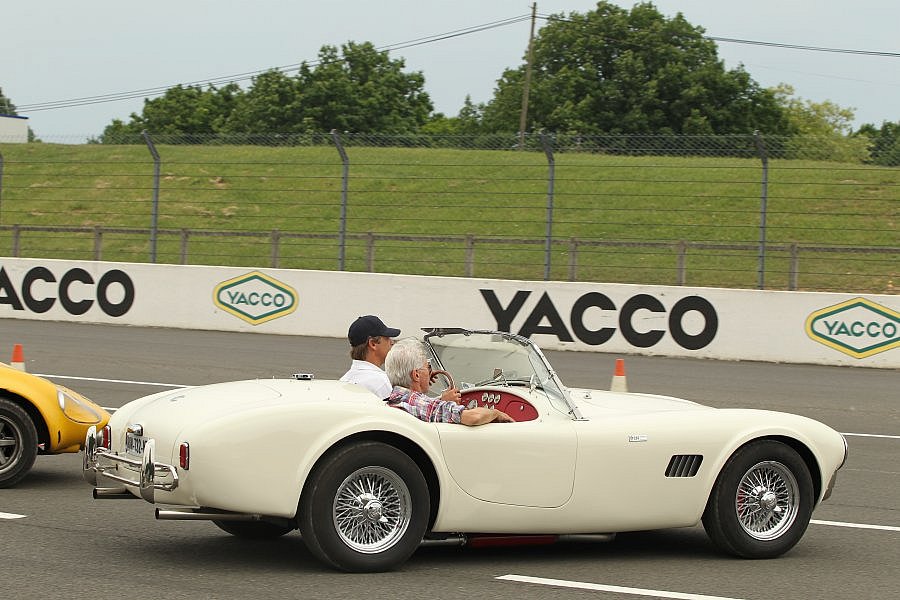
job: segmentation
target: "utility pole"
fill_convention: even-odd
[[[527,51],[525,81],[523,87],[522,103],[520,115],[519,132],[519,149],[524,151],[525,145],[525,132],[531,79],[533,52],[533,45],[536,17],[536,1],[532,5],[532,11],[530,32]]]

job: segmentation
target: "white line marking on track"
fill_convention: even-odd
[[[115,383],[141,385],[165,387],[178,388],[194,387],[188,385],[154,382],[109,379],[89,377],[68,376],[47,374],[34,374],[43,377],[53,379],[66,379],[88,381],[93,381],[107,383]]]
[[[866,437],[877,438],[896,439],[900,439],[900,435],[890,435],[876,434],[854,433],[841,433],[845,436]]]
[[[25,515],[17,514],[0,512],[0,519],[15,519],[24,518],[27,516]]]
[[[705,595],[636,588],[563,580],[534,577],[513,574],[496,577],[496,579],[551,586],[608,592],[613,592],[626,594],[683,600],[739,600],[739,599]]]
[[[839,522],[820,520],[812,520],[809,522],[813,524],[862,529],[870,529],[886,531],[900,531],[900,527],[894,526],[876,525],[856,523]]]

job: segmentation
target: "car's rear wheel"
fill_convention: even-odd
[[[325,563],[342,570],[353,572],[375,572],[391,570],[402,565],[417,548],[426,530],[430,507],[427,484],[417,464],[406,454],[394,447],[379,442],[357,442],[341,448],[323,460],[311,474],[302,496],[299,509],[299,524],[302,536],[310,551]]]
[[[284,535],[292,531],[293,527],[284,526],[262,521],[239,521],[213,520],[212,522],[223,531],[240,538],[247,539],[273,539]]]
[[[761,440],[743,446],[730,458],[717,479],[703,516],[703,524],[712,541],[724,551],[745,558],[774,558],[791,549],[801,538],[808,526],[814,505],[814,496],[812,480],[808,467],[797,452],[785,444],[771,440]]]
[[[4,398],[0,398],[0,488],[13,486],[24,477],[33,465],[37,454],[37,433],[33,423],[26,412],[18,405]]]

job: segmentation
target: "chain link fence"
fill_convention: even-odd
[[[751,135],[708,136],[562,135],[398,136],[316,132],[246,136],[149,134],[77,144],[0,144],[0,254],[52,258],[360,271],[535,280],[558,280],[794,290],[895,293],[900,253],[897,219],[900,202],[900,167],[874,163],[864,139]]]

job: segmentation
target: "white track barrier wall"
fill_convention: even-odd
[[[402,329],[402,336],[420,335],[422,327],[456,327],[507,330],[533,337],[543,348],[663,356],[894,368],[900,368],[900,297],[892,295],[814,293],[565,282],[519,281],[317,271],[0,258],[0,318],[31,319],[344,338],[349,323],[361,314],[378,314],[387,324]]]

